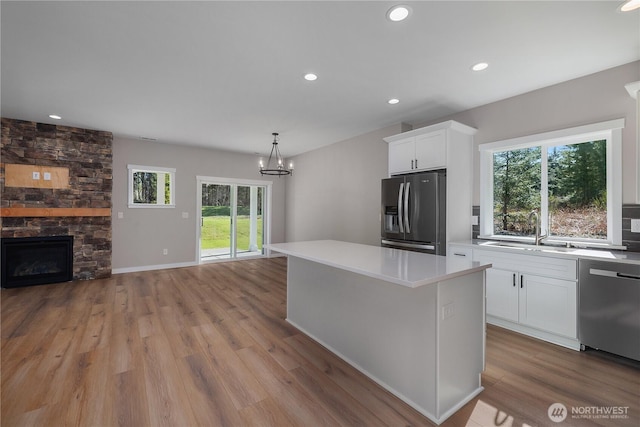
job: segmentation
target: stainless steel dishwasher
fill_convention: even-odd
[[[602,350],[636,360],[640,360],[640,265],[620,262],[587,260],[581,259],[579,263],[579,337],[581,345]]]

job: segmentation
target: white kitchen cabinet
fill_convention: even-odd
[[[472,206],[473,136],[477,130],[453,120],[421,128],[384,138],[389,145],[389,176],[411,173],[429,170],[446,169],[447,174],[446,241],[462,241],[470,239],[472,230],[471,224]]]
[[[519,292],[519,322],[525,325],[572,338],[577,338],[577,289],[575,281],[563,280],[527,274],[521,276],[522,283]]]
[[[458,257],[465,258],[472,261],[472,248],[463,245],[449,244],[447,250],[447,256]]]
[[[446,137],[444,129],[429,133],[405,138],[389,143],[389,169],[390,175],[446,168]]]
[[[446,130],[441,130],[423,135],[416,136],[415,143],[415,154],[416,158],[415,165],[417,169],[435,169],[446,168]]]
[[[513,322],[518,322],[519,318],[518,314],[519,310],[518,274],[511,271],[492,268],[486,271],[486,292],[487,296],[486,309],[487,315],[495,316]]]
[[[389,170],[392,170],[396,173],[405,173],[412,172],[414,168],[415,157],[415,137],[405,139],[396,141],[389,144]]]
[[[577,260],[533,255],[514,254],[488,250],[478,250],[473,248],[473,260],[485,263],[491,263],[494,267],[486,271],[486,298],[487,322],[574,349],[580,349],[577,338]]]

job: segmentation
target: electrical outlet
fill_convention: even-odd
[[[631,232],[636,233],[640,233],[640,219],[631,219]]]
[[[479,225],[479,217],[477,215],[473,215],[471,218],[471,225],[474,226]]]
[[[189,217],[189,212],[182,212],[182,218],[184,219],[188,219]]]
[[[49,172],[44,172],[43,175],[45,181],[51,181],[51,173]]]
[[[117,214],[117,218],[119,219],[123,219],[124,215],[123,216],[123,212],[118,212]]]
[[[163,255],[168,255],[168,249],[166,248],[164,249],[163,250]]]

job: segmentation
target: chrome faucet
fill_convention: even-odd
[[[539,216],[537,212],[538,211],[532,210],[529,215],[528,220],[529,225],[531,228],[531,221],[532,217],[535,217],[535,245],[538,246],[542,243],[540,242],[548,236],[546,235],[540,235],[540,225]]]

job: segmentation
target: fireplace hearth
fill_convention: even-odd
[[[10,288],[34,285],[47,284],[69,281],[73,279],[73,236],[53,236],[49,237],[3,238],[1,242],[1,280],[3,288]]]

